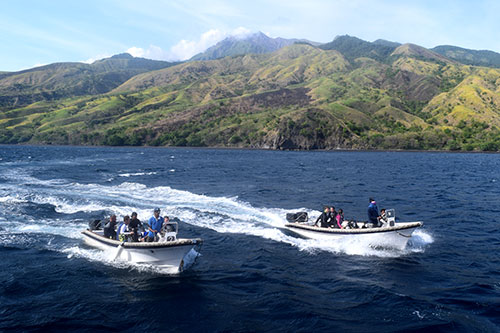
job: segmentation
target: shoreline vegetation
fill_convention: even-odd
[[[58,63],[23,71],[0,74],[0,144],[28,144],[102,146],[145,146],[291,150],[338,150],[500,152],[500,69],[496,63],[483,66],[462,62],[447,48],[428,49],[412,44],[368,42],[349,36],[340,36],[330,43],[314,46],[305,42],[291,44],[267,53],[247,53],[206,60],[169,63],[137,58],[124,54],[97,61],[92,64]],[[268,37],[262,34],[258,43],[264,43]]]
[[[0,147],[16,146],[39,147],[59,147],[63,148],[67,147],[86,148],[94,149],[95,148],[123,148],[140,149],[144,148],[149,149],[169,149],[180,150],[184,149],[197,150],[197,149],[204,150],[233,150],[266,151],[295,152],[351,152],[356,153],[356,152],[405,153],[405,152],[412,153],[438,153],[461,154],[500,154],[500,151],[469,151],[447,150],[419,150],[397,149],[323,149],[309,150],[291,149],[281,150],[261,148],[246,148],[217,146],[209,147],[183,146],[120,146],[98,145],[69,145],[47,144],[35,144],[31,143],[9,144],[0,143]]]

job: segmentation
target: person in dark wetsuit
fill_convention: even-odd
[[[374,226],[372,227],[378,227],[379,225],[378,217],[379,218],[378,208],[374,199],[370,198],[369,200],[370,202],[367,213],[368,213],[368,223],[370,223]]]
[[[131,218],[129,224],[129,230],[133,231],[132,238],[134,242],[138,242],[139,241],[138,232],[139,228],[143,226],[142,225],[141,221],[137,218],[137,214],[138,213],[134,212],[131,214]]]
[[[333,206],[331,207],[330,208],[329,217],[328,226],[332,228],[336,228],[336,219],[337,213],[334,206]]]
[[[115,228],[117,223],[116,220],[116,215],[112,214],[114,215],[111,215],[109,221],[108,221],[103,229],[104,235],[104,237],[114,239],[116,238],[116,233]]]
[[[327,228],[329,225],[329,217],[330,219],[329,208],[327,207],[325,207],[323,213],[319,216],[314,225],[317,226],[318,222],[322,222],[320,223],[320,227],[322,227]]]

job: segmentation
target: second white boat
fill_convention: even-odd
[[[402,222],[396,223],[394,210],[387,210],[388,221],[383,226],[379,227],[363,228],[364,223],[359,223],[359,228],[347,228],[341,229],[318,227],[306,222],[285,223],[285,227],[294,233],[306,238],[315,239],[329,239],[333,241],[339,241],[347,239],[354,239],[372,247],[394,248],[401,250],[405,248],[414,231],[423,225],[423,222]]]

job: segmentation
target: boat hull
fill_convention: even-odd
[[[87,230],[82,232],[86,244],[93,247],[109,252],[112,259],[126,261],[133,263],[144,264],[149,264],[168,267],[175,267],[182,271],[184,263],[184,258],[189,251],[200,247],[202,243],[202,239],[178,239],[174,241],[164,242],[153,242],[149,243],[137,242],[121,242],[116,240],[108,239],[98,233]]]
[[[289,223],[285,224],[286,228],[294,233],[306,238],[315,239],[328,239],[334,241],[355,240],[374,247],[393,248],[401,250],[405,248],[409,239],[416,228],[422,226],[423,222],[406,222],[404,223],[397,223],[391,227],[370,228],[362,229],[338,229],[324,228],[298,223]]]

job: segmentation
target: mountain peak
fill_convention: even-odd
[[[260,31],[255,33],[245,34],[230,36],[219,42],[205,51],[194,56],[189,60],[212,60],[229,56],[241,55],[251,53],[260,54],[273,52],[285,46],[293,44],[298,40],[294,39],[272,38]]]
[[[115,55],[114,55],[109,58],[113,59],[130,59],[134,58],[133,56],[128,53],[123,53]]]
[[[366,41],[359,38],[347,35],[340,35],[335,37],[333,41],[320,46],[321,49],[328,50],[335,50],[341,52],[350,62],[360,57],[368,57],[377,60],[382,60],[392,52],[394,51],[395,47]]]
[[[272,39],[265,34],[259,31],[260,32],[255,32],[253,33],[249,32],[241,33],[229,36],[217,43],[222,43],[226,41],[231,41],[238,40],[242,41],[243,40],[249,40],[256,41]]]
[[[407,43],[396,48],[391,55],[402,55],[409,56],[422,57],[428,59],[443,61],[449,63],[451,60],[440,54],[415,44]]]
[[[378,39],[374,41],[373,44],[381,45],[391,47],[397,48],[397,47],[401,46],[401,44],[397,42],[394,42],[383,39]]]
[[[344,35],[339,35],[335,36],[334,40],[332,41],[347,40],[351,40],[364,41],[359,38],[346,34]]]

